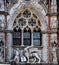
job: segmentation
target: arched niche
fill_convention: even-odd
[[[35,13],[38,17],[40,22],[39,21],[41,32],[43,30],[47,30],[47,26],[46,25],[47,23],[47,19],[45,9],[41,6],[43,5],[41,5],[35,0],[36,1],[33,0],[32,2],[28,3],[24,2],[26,1],[20,0],[22,1],[18,0],[20,1],[14,5],[11,9],[9,13],[8,20],[8,30],[13,30],[13,24],[16,18],[23,9],[23,11],[27,9],[30,11]],[[46,40],[47,34],[44,35],[43,33],[43,44],[44,42],[43,47],[44,45],[43,52],[43,61],[44,59],[46,63],[47,61],[47,57],[48,59],[47,54],[47,40],[48,42],[47,38]],[[10,36],[10,40],[8,41],[12,46],[11,34]],[[11,57],[12,51],[9,55],[10,59]],[[45,52],[46,50],[46,54]],[[21,15],[21,14],[20,13],[20,15]],[[10,47],[10,49],[11,49],[11,48]],[[10,50],[9,51],[10,53]]]

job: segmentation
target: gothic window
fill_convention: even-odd
[[[13,37],[13,45],[19,45],[24,46],[22,45],[27,46],[29,46],[33,44],[35,46],[41,46],[42,42],[41,41],[41,32],[39,28],[41,26],[40,21],[37,15],[36,14],[31,12],[30,10],[26,9],[25,10],[20,12],[18,16],[16,18],[13,24],[14,27],[13,32],[14,30]],[[20,27],[21,29],[22,30],[19,29]],[[35,30],[33,29],[36,28]]]
[[[27,18],[31,16],[31,12],[27,10],[26,9],[23,13],[23,16]]]
[[[34,30],[33,35],[33,42],[34,46],[41,46],[42,42],[41,44],[41,31],[39,30]]]
[[[20,26],[25,26],[26,24],[26,19],[20,18],[18,22]]]
[[[36,24],[36,20],[32,18],[30,20],[29,18],[28,24],[31,26],[35,26]]]
[[[15,27],[14,29],[13,38],[13,45],[21,45],[21,30],[19,28],[18,31]]]
[[[23,44],[27,46],[30,45],[31,45],[31,30],[29,28],[28,31],[25,27],[24,32],[23,36],[24,34],[23,39]]]

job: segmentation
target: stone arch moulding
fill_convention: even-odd
[[[28,8],[35,13],[36,13],[37,17],[38,16],[41,23],[41,30],[45,30],[47,29],[46,22],[47,24],[47,20],[46,13],[43,7],[37,2],[36,1],[36,0],[33,2],[28,3],[28,4],[22,0],[23,1],[17,1],[19,2],[15,4],[11,9],[9,13],[8,20],[8,28],[6,29],[11,30],[13,30],[13,23],[15,19],[22,9]],[[46,29],[44,29],[44,28],[45,28]]]

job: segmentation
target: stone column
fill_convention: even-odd
[[[8,61],[10,61],[12,56],[13,56],[13,52],[12,43],[13,45],[12,40],[13,42],[12,37],[12,33],[8,33],[7,35],[8,35],[7,39],[8,41],[7,40],[8,44],[8,48],[7,46],[8,50]]]
[[[31,32],[31,44],[33,47],[33,29]]]
[[[24,46],[23,43],[23,29],[21,32],[22,36],[21,34],[21,45]]]
[[[43,55],[42,53],[43,58],[42,56],[43,59],[42,59],[46,64],[48,61],[48,35],[46,34],[42,34],[42,41],[43,51],[42,49],[43,53],[42,51]]]

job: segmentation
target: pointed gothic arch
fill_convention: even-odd
[[[32,3],[32,2],[28,4],[26,4],[26,2],[23,2],[24,1],[20,2],[20,0],[19,0],[19,2],[12,7],[9,14],[10,14],[8,18],[8,30],[13,30],[13,28],[17,26],[17,30],[20,27],[22,31],[22,36],[23,36],[23,30],[25,27],[29,25],[29,27],[31,29],[31,31],[33,30],[32,28],[35,28],[36,26],[39,26],[39,28],[41,29],[41,31],[43,30],[44,31],[44,30],[47,30],[47,26],[46,25],[47,24],[47,17],[46,17],[46,13],[45,10],[42,8],[42,6],[39,4],[34,2]],[[33,17],[30,18],[30,16],[29,17],[30,19],[26,18],[26,16],[25,17],[20,16],[22,15],[22,12],[26,10],[29,10],[30,12],[32,12],[32,15],[31,16],[33,15]],[[16,23],[18,22],[18,20],[20,20],[22,18],[22,19],[28,19],[28,20],[26,20],[25,25],[24,26],[22,26],[23,24],[22,25],[17,24],[15,26],[13,26],[14,21],[17,21]],[[48,36],[45,34],[45,35],[44,34],[42,38],[45,39],[43,40],[43,43],[45,42],[45,44],[43,44],[44,47],[46,45],[47,46],[47,41],[45,41],[46,40],[46,36]],[[33,24],[31,21],[33,21],[34,18],[34,21],[36,20],[36,22],[34,22],[34,25]],[[38,24],[37,25],[35,25],[35,23],[38,21]],[[31,43],[33,44],[33,41],[32,41],[34,39],[32,38],[32,40],[31,40],[32,42]],[[43,59],[45,59],[45,56],[43,56]],[[44,49],[47,50],[44,48],[43,51],[44,52]],[[46,60],[45,61],[47,60],[47,57],[46,57]],[[16,20],[16,18],[19,18]],[[23,41],[22,41],[22,44],[23,44]],[[28,22],[30,20],[30,22]],[[39,18],[37,19],[37,18]],[[20,22],[20,23],[22,23]],[[33,27],[31,28],[31,27]],[[10,41],[12,41],[10,40]],[[11,44],[12,45],[12,43]],[[47,56],[47,54],[46,55]],[[36,1],[36,0],[35,0]],[[21,4],[21,5],[20,4]],[[26,23],[27,22],[27,23]],[[35,26],[34,25],[35,25]],[[22,38],[23,39],[23,38]],[[44,55],[44,54],[43,54]]]
[[[22,1],[20,2],[20,1],[11,8],[11,10],[10,10],[10,16],[8,17],[8,23],[10,25],[10,27],[8,26],[8,29],[10,29],[13,30],[13,23],[18,15],[20,16],[22,14],[20,13],[23,10],[24,11],[25,9],[28,10],[29,9],[31,13],[31,11],[34,12],[35,14],[32,14],[36,17],[38,16],[41,24],[41,28],[43,30],[45,25],[46,26],[47,24],[46,23],[47,23],[46,19],[48,18],[46,17],[46,12],[45,12],[45,9],[41,6],[41,4],[38,3],[35,3],[33,2],[33,3],[29,3],[29,5],[26,5],[26,2],[24,2]],[[45,27],[46,29],[45,30],[47,29],[47,27]],[[37,16],[34,15],[36,14]],[[22,4],[20,5],[20,3]],[[29,6],[29,5],[31,5]],[[10,23],[11,22],[11,24]],[[43,24],[45,24],[43,25]]]
[[[27,8],[24,9],[19,13],[19,15],[18,14],[13,24],[13,31],[16,32],[15,35],[13,35],[13,37],[16,35],[17,33],[22,35],[20,37],[21,39],[19,39],[20,41],[17,42],[17,41],[15,41],[17,39],[15,38],[15,40],[14,40],[14,38],[13,38],[13,41],[15,41],[15,42],[12,43],[18,43],[19,42],[22,47],[22,43],[24,46],[31,46],[31,45],[34,45],[34,46],[41,46],[43,44],[41,43],[41,39],[42,37],[41,37],[41,31],[40,31],[40,27],[41,27],[40,21],[39,20],[38,16],[29,9]],[[19,31],[19,26],[20,27],[22,32]],[[36,30],[35,34],[34,34],[34,29]],[[38,42],[38,44],[36,43],[35,42]],[[32,34],[33,34],[33,37],[32,37]],[[14,44],[14,45],[17,45],[17,44]],[[38,35],[38,37],[36,35]],[[36,37],[34,38],[34,36]],[[36,41],[34,42],[34,41]],[[21,14],[20,14],[21,13]],[[19,33],[18,33],[19,32]],[[14,34],[14,33],[13,33]],[[16,36],[17,37],[17,36]],[[41,38],[40,37],[41,37]],[[32,44],[33,43],[33,44]],[[35,44],[34,43],[35,43]]]

